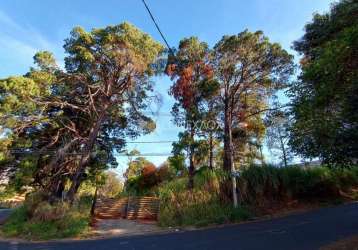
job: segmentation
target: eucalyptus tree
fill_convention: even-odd
[[[224,159],[223,166],[224,170],[230,172],[235,170],[234,161],[233,128],[236,124],[241,127],[245,127],[245,123],[248,118],[261,112],[261,103],[275,90],[285,87],[294,69],[293,62],[293,57],[286,52],[279,44],[270,42],[266,36],[260,31],[253,33],[245,31],[237,35],[225,36],[215,45],[213,55],[213,67],[215,70],[215,76],[220,84],[220,96],[223,109],[224,136]],[[232,189],[225,187],[225,193],[229,195],[236,192],[236,183],[234,178],[232,178]],[[256,94],[257,102],[246,103],[244,99],[253,94]],[[237,203],[235,195],[233,195],[234,203]]]
[[[288,142],[290,137],[289,128],[289,112],[282,110],[274,110],[267,115],[265,119],[265,124],[267,128],[266,133],[267,141],[267,145],[270,151],[275,154],[278,151],[279,156],[283,164],[286,168],[288,166],[288,162],[292,159],[293,156],[291,151],[288,146]]]
[[[180,41],[178,49],[174,54],[169,55],[166,73],[171,77],[173,84],[170,90],[170,94],[175,98],[176,102],[172,109],[175,124],[184,127],[185,131],[182,136],[187,144],[186,145],[188,153],[189,163],[189,180],[188,187],[193,188],[193,179],[195,171],[195,165],[194,152],[197,151],[196,147],[201,144],[195,142],[195,137],[199,135],[201,128],[200,123],[203,119],[203,114],[201,111],[203,96],[200,90],[201,86],[207,82],[212,76],[212,70],[209,63],[209,49],[207,44],[198,40],[196,37],[190,37]]]
[[[114,150],[121,150],[125,144],[124,137],[129,136],[134,137],[142,133],[147,133],[153,130],[155,126],[153,121],[141,112],[148,106],[153,83],[150,78],[155,72],[154,67],[157,59],[163,50],[162,45],[155,41],[149,36],[129,23],[92,30],[88,32],[79,27],[73,29],[69,38],[65,40],[65,70],[58,69],[54,64],[54,60],[50,53],[46,52],[39,53],[35,59],[39,66],[38,70],[33,69],[24,77],[15,78],[21,83],[11,84],[12,78],[1,81],[1,88],[6,96],[10,95],[24,103],[25,110],[18,111],[15,106],[7,109],[4,113],[8,117],[3,124],[12,131],[25,131],[20,135],[24,138],[31,136],[31,149],[36,148],[40,154],[39,161],[42,168],[36,172],[47,175],[49,182],[43,186],[53,195],[60,193],[58,188],[63,181],[69,181],[70,187],[67,193],[67,198],[72,201],[82,181],[90,169],[100,166],[105,168],[109,164],[115,165],[115,160],[113,154]],[[8,107],[9,100],[2,98],[5,102],[2,107]],[[50,149],[53,154],[48,154]]]

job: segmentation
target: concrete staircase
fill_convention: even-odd
[[[102,198],[103,199],[98,199],[96,203],[95,213],[95,217],[101,219],[115,219],[122,218],[126,217],[126,211],[128,202],[128,198],[115,199],[111,198],[104,199]]]
[[[159,198],[153,197],[130,197],[129,199],[127,211],[127,216],[126,214],[127,219],[140,219],[157,220],[159,211]]]
[[[95,214],[95,218],[100,219],[113,219],[126,218],[132,220],[140,219],[143,220],[157,220],[159,212],[159,198],[153,197],[128,197],[130,198],[110,199],[98,199],[96,203]]]

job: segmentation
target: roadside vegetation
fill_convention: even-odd
[[[7,237],[19,237],[32,240],[44,240],[71,237],[76,237],[84,234],[88,231],[90,218],[91,199],[83,198],[71,206],[70,204],[63,202],[58,202],[51,204],[43,200],[40,193],[33,193],[28,196],[25,203],[20,207],[16,209],[2,228],[3,235]]]
[[[224,202],[221,200],[220,189],[220,185],[227,177],[222,170],[213,171],[207,168],[203,168],[199,172],[195,174],[194,181],[195,184],[192,190],[188,190],[187,185],[188,181],[188,177],[182,177],[162,184],[158,187],[157,192],[160,198],[160,202],[159,224],[162,226],[186,226],[191,225],[199,227],[214,224],[220,224],[234,222],[239,222],[247,219],[253,215],[246,206],[242,206],[234,208],[230,202]]]
[[[161,201],[159,222],[161,226],[184,226],[189,225],[202,226],[243,221],[255,216],[279,213],[285,209],[293,209],[299,205],[313,204],[317,206],[322,205],[340,203],[345,201],[356,200],[358,196],[358,165],[347,169],[330,168],[326,166],[303,168],[299,166],[291,166],[279,168],[272,166],[252,166],[242,170],[241,174],[238,180],[239,206],[235,209],[229,201],[225,201],[220,191],[220,184],[229,177],[220,169],[214,170],[204,167],[195,174],[194,181],[195,185],[191,191],[187,189],[188,176],[176,178],[162,183],[147,192],[159,196]],[[293,208],[287,205],[293,203]]]
[[[97,196],[111,198],[151,195],[160,197],[159,224],[163,226],[202,226],[243,221],[254,216],[277,212],[294,204],[308,204],[318,202],[337,202],[357,199],[358,177],[357,157],[358,153],[358,88],[357,82],[358,4],[352,0],[342,0],[333,4],[329,13],[314,15],[313,20],[305,26],[305,35],[293,44],[294,49],[301,55],[299,76],[293,80],[296,68],[294,57],[279,44],[271,41],[262,31],[244,30],[234,35],[225,35],[212,47],[195,36],[181,39],[177,47],[166,50],[163,45],[128,22],[88,31],[76,26],[65,41],[65,68],[59,67],[51,51],[40,51],[34,55],[34,65],[26,74],[0,79],[0,173],[8,182],[0,197],[4,199],[18,193],[27,193],[25,201],[1,228],[5,236],[38,240],[82,236],[89,228],[92,209]],[[148,110],[160,99],[155,93],[153,78],[164,73],[172,80],[169,92],[173,99],[172,122],[181,129],[177,141],[172,144],[172,154],[161,166],[156,166],[137,151],[126,152],[127,141],[155,131],[156,125]],[[123,184],[111,170],[119,166],[115,154],[125,152],[128,157],[128,166],[123,177]],[[318,164],[305,166],[292,164],[296,159],[316,159]],[[276,160],[272,166],[262,151],[265,143]],[[285,94],[289,99],[288,103],[282,103],[279,97]]]

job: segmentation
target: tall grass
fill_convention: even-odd
[[[220,200],[220,184],[226,177],[222,171],[211,171],[207,169],[203,169],[196,174],[194,180],[195,185],[193,190],[188,190],[187,187],[188,179],[184,177],[174,180],[161,186],[158,191],[161,202],[161,207],[159,217],[159,222],[161,226],[184,226],[186,225],[203,226],[211,224],[219,224],[229,222],[239,221],[247,219],[250,215],[247,209],[243,207],[234,209],[231,204],[223,204]]]
[[[232,204],[224,204],[220,198],[221,191],[220,186],[229,177],[223,172],[219,170],[211,171],[207,169],[203,169],[197,172],[194,179],[194,190],[187,190],[188,179],[185,177],[179,178],[160,186],[157,191],[161,201],[161,207],[159,217],[159,223],[163,226],[172,226],[191,225],[200,226],[217,223],[222,223],[236,221],[240,221],[248,218],[252,214],[248,211],[260,211],[255,208],[268,207],[277,203],[295,200],[304,200],[319,199],[334,200],[340,197],[342,191],[347,193],[354,187],[358,187],[358,167],[353,167],[349,169],[332,169],[324,166],[311,168],[294,167],[280,168],[272,166],[250,166],[242,171],[238,181],[238,188],[240,197],[241,205],[238,209],[233,209]]]
[[[354,167],[347,169],[334,169],[322,166],[309,168],[295,167],[278,168],[271,166],[250,166],[243,171],[238,181],[241,196],[241,200],[247,203],[257,205],[268,200],[310,199],[315,198],[334,198],[339,196],[341,191],[347,192],[353,187],[358,186],[358,167]]]

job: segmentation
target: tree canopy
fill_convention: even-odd
[[[54,196],[60,196],[67,182],[71,182],[67,194],[71,201],[81,182],[89,174],[116,164],[114,157],[115,151],[121,151],[125,144],[125,136],[133,137],[152,131],[154,122],[142,113],[150,102],[148,93],[152,90],[152,82],[150,78],[155,72],[155,64],[163,49],[162,45],[129,23],[122,24],[93,30],[89,32],[80,27],[74,28],[65,43],[65,70],[58,68],[50,51],[37,53],[34,57],[37,68],[31,68],[27,75],[8,78],[0,81],[0,103],[1,127],[11,131],[7,138],[13,138],[12,148],[21,148],[23,153],[17,155],[20,161],[32,159],[33,167],[31,175],[33,177],[32,184],[37,184]]]
[[[358,139],[358,66],[357,62],[358,46],[358,2],[351,0],[344,0],[332,5],[330,12],[325,14],[315,14],[312,21],[305,28],[305,35],[299,40],[294,43],[294,48],[303,56],[301,62],[302,71],[297,82],[290,89],[290,95],[292,102],[293,123],[291,129],[290,144],[295,151],[304,157],[311,158],[318,157],[326,163],[335,164],[351,164],[358,155],[357,143]]]

